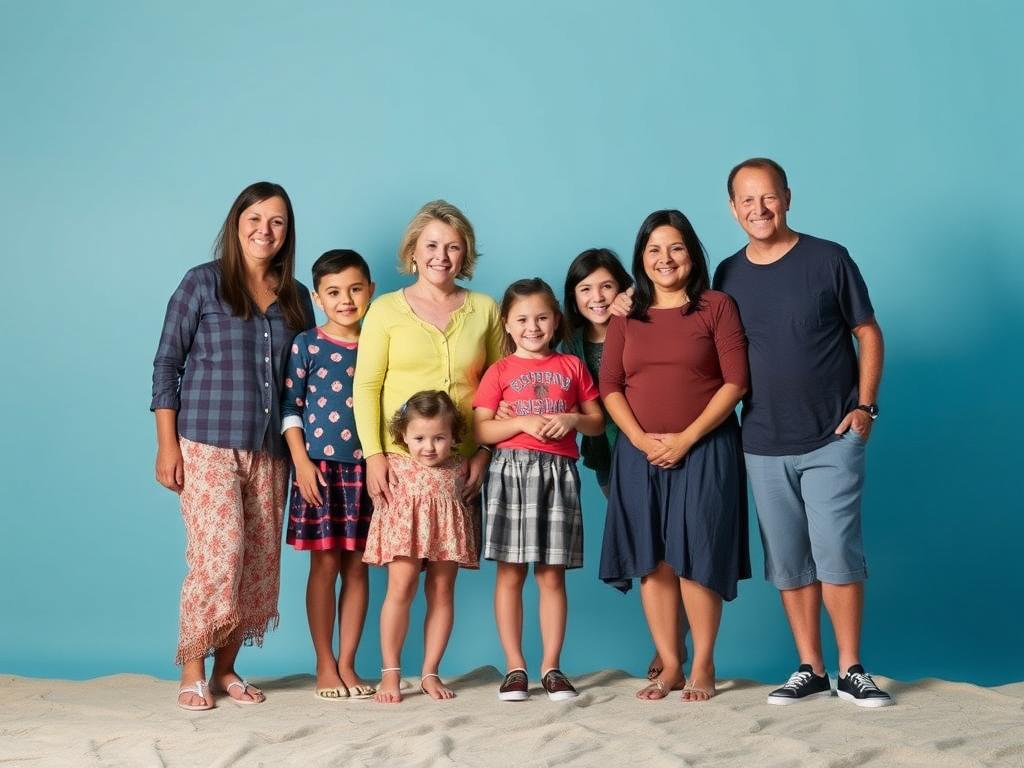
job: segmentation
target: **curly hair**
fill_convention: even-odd
[[[454,443],[459,443],[463,436],[466,426],[465,419],[447,393],[439,390],[428,390],[418,392],[411,396],[392,417],[388,424],[389,433],[395,442],[408,449],[404,436],[410,422],[415,418],[431,418],[440,417],[447,420],[450,426]]]

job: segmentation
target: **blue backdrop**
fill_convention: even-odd
[[[769,154],[787,166],[793,190],[792,226],[847,244],[867,279],[887,341],[882,414],[871,444],[865,522],[870,572],[863,651],[870,669],[902,679],[935,676],[992,684],[1024,678],[1024,594],[1016,557],[1024,531],[1018,476],[1024,274],[1020,247],[1022,68],[1016,49],[1024,11],[1014,2],[857,3],[539,2],[513,3],[246,3],[0,2],[0,191],[4,300],[0,305],[3,415],[0,569],[0,671],[77,678],[127,670],[171,677],[184,537],[176,498],[153,482],[154,428],[148,408],[152,359],[166,301],[186,268],[205,260],[227,208],[241,187],[263,177],[284,184],[295,201],[301,278],[323,249],[352,246],[367,255],[382,291],[399,286],[394,255],[403,227],[421,202],[442,196],[461,206],[475,223],[483,255],[473,287],[497,295],[514,278],[538,274],[558,285],[571,258],[586,246],[607,245],[628,256],[637,224],[654,208],[679,207],[692,218],[716,265],[744,241],[728,210],[724,179],[732,163],[751,155]],[[591,474],[585,474],[586,568],[569,577],[571,611],[564,666],[570,673],[612,666],[642,672],[651,650],[636,595],[624,597],[595,580],[604,508]],[[778,681],[796,661],[777,595],[762,579],[760,542],[754,536],[755,575],[725,612],[718,657],[719,675]],[[303,599],[307,555],[284,551],[280,628],[259,652],[245,650],[240,667],[251,676],[312,670]],[[448,674],[502,661],[490,607],[493,566],[459,580],[456,630],[442,670]],[[359,665],[369,675],[379,664],[376,617],[385,582],[378,573]],[[414,631],[403,663],[417,669],[422,649]],[[540,661],[535,619],[530,618],[528,658]]]

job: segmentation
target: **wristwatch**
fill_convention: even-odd
[[[877,419],[879,415],[879,408],[877,404],[871,403],[873,404],[858,404],[855,408],[864,411],[868,414],[873,421]]]

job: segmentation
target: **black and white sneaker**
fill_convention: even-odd
[[[498,699],[504,701],[526,701],[529,697],[529,684],[526,670],[519,668],[509,670],[499,688]]]
[[[851,702],[862,707],[881,707],[890,705],[894,703],[892,697],[877,686],[870,675],[866,673],[862,665],[858,664],[850,667],[845,677],[837,676],[837,693],[840,698]]]
[[[833,695],[827,673],[821,676],[814,674],[811,664],[801,664],[796,672],[791,675],[787,683],[771,692],[767,698],[767,703],[777,705],[787,705],[801,702],[821,697],[827,697]]]

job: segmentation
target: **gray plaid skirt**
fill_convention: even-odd
[[[537,563],[577,568],[583,566],[583,528],[579,492],[579,478],[575,460],[559,455],[523,449],[497,449],[490,463],[484,491],[484,558],[509,563]]]

